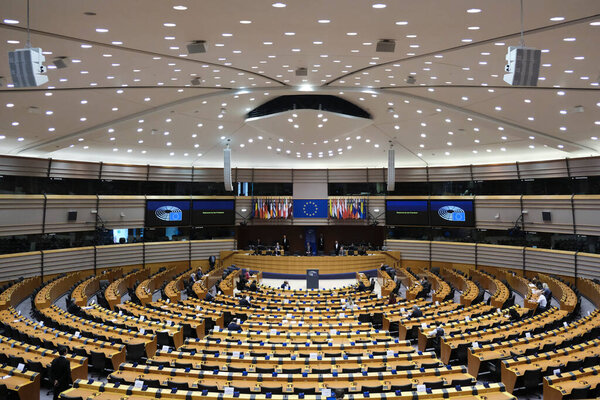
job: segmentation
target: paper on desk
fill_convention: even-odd
[[[143,386],[144,382],[140,380],[135,380],[134,385],[135,388],[137,388],[141,389]]]

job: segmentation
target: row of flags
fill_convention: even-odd
[[[329,217],[333,219],[366,219],[366,210],[365,199],[360,197],[351,198],[347,197],[343,197],[339,198],[329,198]]]
[[[259,219],[289,219],[293,217],[293,203],[291,198],[257,198],[254,200],[253,217]]]
[[[350,219],[358,220],[361,219],[366,219],[367,214],[366,201],[364,197],[333,197],[328,200],[321,199],[309,200],[294,200],[290,197],[258,197],[253,200],[253,218],[260,219],[290,219],[294,217],[298,218],[315,218]],[[294,208],[297,212],[295,217],[294,215]]]

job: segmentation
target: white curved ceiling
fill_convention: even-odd
[[[396,150],[396,166],[475,164],[598,155],[600,130],[600,54],[600,3],[596,0],[524,0],[525,45],[544,50],[538,88],[512,88],[502,81],[507,46],[519,44],[519,0],[386,1],[302,0],[274,1],[252,0],[102,0],[31,0],[31,44],[46,51],[47,66],[57,57],[67,57],[68,68],[48,70],[49,84],[36,89],[1,88],[0,95],[0,154],[140,164],[222,166],[222,148],[230,141],[234,167],[320,168],[384,167],[390,141]],[[318,129],[318,111],[305,111],[292,123],[287,115],[246,123],[246,112],[277,96],[308,90],[312,93],[335,94],[367,110],[374,118],[366,124],[333,115]],[[0,4],[0,54],[25,46],[26,9],[24,0],[3,0]],[[194,40],[206,40],[207,53],[188,55],[185,45]],[[395,53],[376,53],[375,46],[379,39],[395,39]],[[7,56],[0,61],[0,74],[11,85]],[[294,75],[298,67],[309,69],[306,78]],[[408,74],[416,77],[416,84],[406,84]],[[190,86],[193,78],[201,78],[200,86]]]

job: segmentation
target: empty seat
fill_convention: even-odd
[[[412,391],[413,389],[413,385],[409,383],[410,384],[396,385],[391,385],[391,391],[395,392],[396,391],[402,391],[400,392],[408,391]]]

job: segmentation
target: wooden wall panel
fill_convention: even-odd
[[[37,234],[42,232],[43,217],[44,195],[0,195],[0,236],[10,235]]]
[[[555,178],[565,178],[569,176],[569,173],[567,169],[567,162],[564,160],[557,160],[543,161],[519,163],[519,174],[521,179]]]
[[[50,171],[50,178],[67,178],[90,179],[98,179],[100,175],[100,163],[85,162],[52,160]]]
[[[97,200],[96,196],[75,196],[47,195],[46,223],[45,228],[45,233],[60,232],[87,231],[95,229],[96,221],[96,215],[91,210],[96,210],[97,204]],[[77,211],[77,221],[68,221],[68,212]]]
[[[475,264],[475,243],[460,243],[446,242],[432,241],[431,256],[432,261],[437,261],[453,263]]]
[[[573,218],[571,204],[571,196],[523,196],[523,210],[528,212],[524,216],[525,227],[526,231],[543,232],[549,232],[573,234]],[[541,213],[548,210],[551,214],[551,221],[547,222],[543,221]]]
[[[172,167],[150,166],[148,173],[148,181],[166,181],[170,182],[174,181],[183,182],[190,182],[192,179],[192,167]]]
[[[578,277],[589,279],[598,279],[600,275],[600,255],[596,254],[578,253],[577,258],[577,269]]]
[[[429,247],[430,243],[429,241],[407,240],[389,240],[385,240],[385,245],[388,250],[396,251],[400,251],[402,260],[429,260]]]
[[[577,195],[573,198],[575,213],[575,221],[577,234],[584,235],[591,235],[600,236],[600,195]]]
[[[48,173],[49,159],[22,157],[3,155],[0,158],[0,175],[22,176],[41,177],[47,177]]]
[[[205,240],[201,241],[191,241],[191,260],[207,260],[209,256],[214,255],[218,260],[220,251],[228,251],[236,249],[236,242],[233,240]]]
[[[189,260],[189,254],[190,246],[188,241],[179,241],[177,242],[161,242],[145,243],[145,262],[146,264],[176,261],[185,261]]]
[[[126,266],[133,265],[143,265],[143,243],[135,243],[133,244],[122,244],[116,245],[96,246],[97,268],[98,270],[110,267]]]
[[[426,169],[421,167],[415,168],[396,168],[395,175],[395,182],[427,182],[427,173]]]
[[[99,208],[98,212],[100,217],[105,224],[105,227],[109,229],[130,228],[140,228],[144,227],[145,215],[145,196],[99,196]]]
[[[457,166],[437,167],[433,167],[429,168],[429,180],[432,181],[471,181],[471,175],[470,166]]]
[[[475,216],[477,229],[509,229],[514,226],[521,213],[520,202],[520,196],[475,196]]]
[[[94,248],[90,246],[71,249],[64,249],[43,251],[44,255],[44,259],[43,263],[44,267],[44,276],[71,272],[82,270],[88,270],[93,269],[94,263]]]
[[[473,165],[472,168],[473,178],[475,181],[482,180],[511,180],[518,179],[518,176],[516,164],[511,164],[482,165]]]
[[[269,182],[284,183],[288,183],[292,182],[293,170],[289,169],[254,169],[254,182]]]
[[[480,265],[496,267],[508,268],[520,270],[523,268],[523,248],[515,246],[503,246],[497,245],[477,244],[477,264]]]
[[[144,165],[127,165],[104,163],[102,166],[102,179],[109,180],[129,180],[146,181],[148,176],[148,166]]]
[[[327,171],[328,173],[328,182],[333,183],[359,183],[368,181],[367,176],[367,169],[331,169]]]
[[[574,267],[574,252],[561,251],[542,249],[526,248],[525,250],[526,270],[540,272],[546,274],[554,274],[572,276],[575,274]]]
[[[41,276],[41,252],[37,251],[36,252],[18,253],[14,254],[0,255],[0,282],[4,282],[16,279],[22,277]]]

